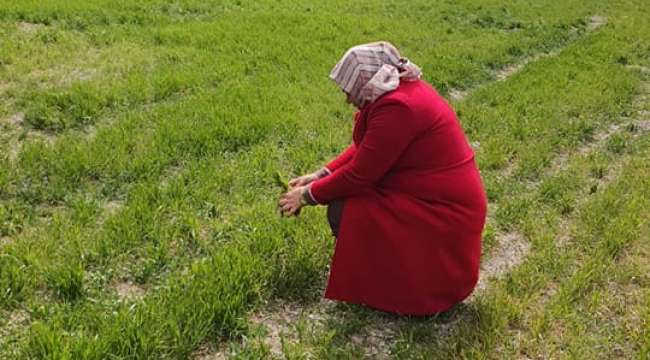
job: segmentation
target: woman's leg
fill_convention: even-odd
[[[339,229],[341,221],[344,204],[344,200],[335,200],[328,205],[327,212],[327,217],[334,237],[338,237]]]

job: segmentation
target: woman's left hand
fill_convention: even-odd
[[[303,205],[302,199],[303,191],[307,191],[305,186],[301,186],[299,187],[291,188],[289,191],[282,195],[279,201],[279,206],[283,215],[288,216],[296,215]]]

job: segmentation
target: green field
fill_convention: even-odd
[[[373,1],[177,0],[1,0],[0,5],[0,359],[257,359],[261,358],[536,359],[650,359],[650,3],[646,0]],[[451,101],[476,152],[489,199],[489,217],[484,236],[481,283],[472,297],[447,313],[425,318],[404,318],[321,300],[333,246],[323,207],[303,209],[300,218],[284,219],[278,215],[276,173],[289,177],[315,170],[350,143],[353,110],[326,75],[349,46],[377,40],[389,40],[423,69],[425,79]]]

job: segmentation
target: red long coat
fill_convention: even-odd
[[[426,81],[401,82],[399,88],[383,96],[356,114],[352,145],[326,166],[334,173],[313,183],[310,191],[317,202],[328,203],[336,199],[346,199],[325,296],[331,299],[361,304],[382,310],[404,314],[422,315],[444,311],[467,297],[472,291],[478,279],[482,231],[486,215],[486,198],[472,150],[468,143],[453,111],[443,98]]]

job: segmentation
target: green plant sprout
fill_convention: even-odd
[[[289,186],[288,182],[282,175],[279,171],[276,171],[275,176],[274,176],[276,184],[282,188],[283,192],[285,192],[289,190]]]

